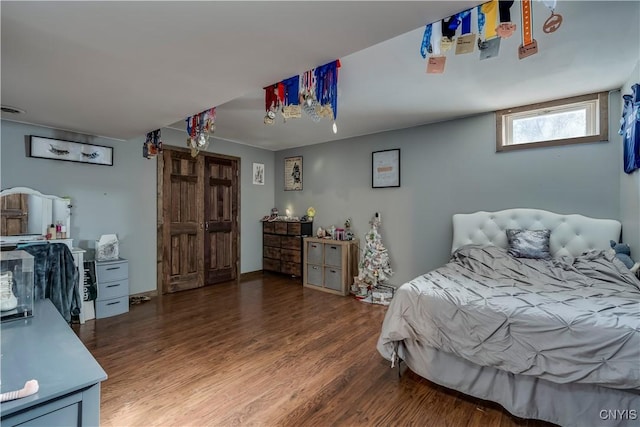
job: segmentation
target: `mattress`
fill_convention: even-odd
[[[619,389],[640,390],[640,281],[608,251],[593,251],[574,258],[568,256],[544,260],[515,258],[499,247],[466,246],[457,250],[449,263],[401,286],[397,291],[386,313],[378,343],[378,349],[385,358],[391,359],[397,341],[413,342],[452,354],[476,364],[559,383],[581,383]]]

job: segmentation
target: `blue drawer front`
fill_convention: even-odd
[[[97,319],[109,317],[125,313],[129,311],[129,305],[128,296],[123,296],[123,297],[111,299],[109,300],[95,301],[96,307],[95,305],[96,317]]]

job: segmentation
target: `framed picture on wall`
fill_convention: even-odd
[[[253,184],[256,185],[264,185],[264,164],[260,163],[253,163]]]
[[[41,158],[102,165],[113,166],[113,148],[105,146],[55,139],[30,135],[30,140],[28,157]]]
[[[400,149],[391,149],[387,150],[377,151],[372,153],[372,188],[400,187]]]
[[[284,191],[299,191],[303,190],[303,169],[302,156],[297,156],[295,157],[289,157],[284,159]]]

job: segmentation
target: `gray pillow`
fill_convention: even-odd
[[[508,253],[512,256],[520,258],[541,259],[551,259],[549,239],[551,231],[547,229],[539,230],[507,229],[506,232],[508,240]]]

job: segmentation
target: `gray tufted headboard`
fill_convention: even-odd
[[[519,208],[493,212],[486,212],[482,211],[469,214],[457,214],[453,216],[453,234],[452,253],[460,247],[469,244],[492,245],[507,248],[506,229],[551,229],[550,249],[553,256],[561,256],[566,255],[577,256],[588,250],[597,249],[610,249],[610,240],[618,241],[621,231],[621,223],[615,220],[591,218],[576,214],[558,214],[543,210]]]

